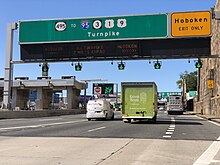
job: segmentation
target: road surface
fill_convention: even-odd
[[[119,112],[115,112],[115,120],[109,120],[87,121],[84,114],[75,115],[52,117],[21,119],[14,119],[0,120],[0,164],[8,164],[13,165],[18,164],[27,165],[31,164],[42,165],[52,165],[56,164],[69,165],[77,164],[100,165],[110,164],[114,165],[119,164],[138,164],[157,165],[166,164],[191,165],[208,164],[213,165],[220,164],[220,125],[206,120],[193,115],[169,115],[164,111],[160,111],[158,115],[158,120],[156,124],[148,122],[143,122],[123,123]]]

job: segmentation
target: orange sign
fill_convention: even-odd
[[[207,80],[207,85],[209,89],[213,89],[214,87],[214,80]]]
[[[211,34],[211,13],[208,11],[203,11],[199,12],[190,12],[172,13],[171,16],[171,33],[172,37],[176,37],[199,36],[210,36]]]

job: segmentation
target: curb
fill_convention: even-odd
[[[199,114],[195,114],[198,116],[205,119],[215,122],[220,123],[220,117],[214,116],[210,116],[212,117]]]
[[[201,115],[200,113],[194,112],[187,112],[184,114],[189,115],[195,115],[204,119],[212,121],[220,124],[220,117],[216,116],[206,115]]]

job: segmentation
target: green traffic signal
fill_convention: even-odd
[[[201,61],[197,61],[195,65],[196,68],[202,68],[202,62]]]
[[[123,63],[119,63],[118,66],[119,71],[120,70],[124,70],[125,68],[125,64]]]
[[[157,61],[154,65],[155,70],[156,69],[160,69],[161,68],[161,64],[158,62]]]
[[[82,66],[80,64],[76,64],[75,67],[75,71],[81,71],[82,70]]]
[[[48,72],[49,68],[48,65],[43,65],[42,68],[42,72]]]
[[[106,94],[113,94],[113,91],[112,87],[107,87],[109,86],[105,87],[104,92]]]

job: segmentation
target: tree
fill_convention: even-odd
[[[188,73],[188,71],[184,71],[184,73],[180,73],[180,79],[176,82],[179,89],[181,89],[183,86],[183,80],[185,80],[186,84],[186,92],[192,91],[196,91],[197,89],[197,71],[192,72]]]

